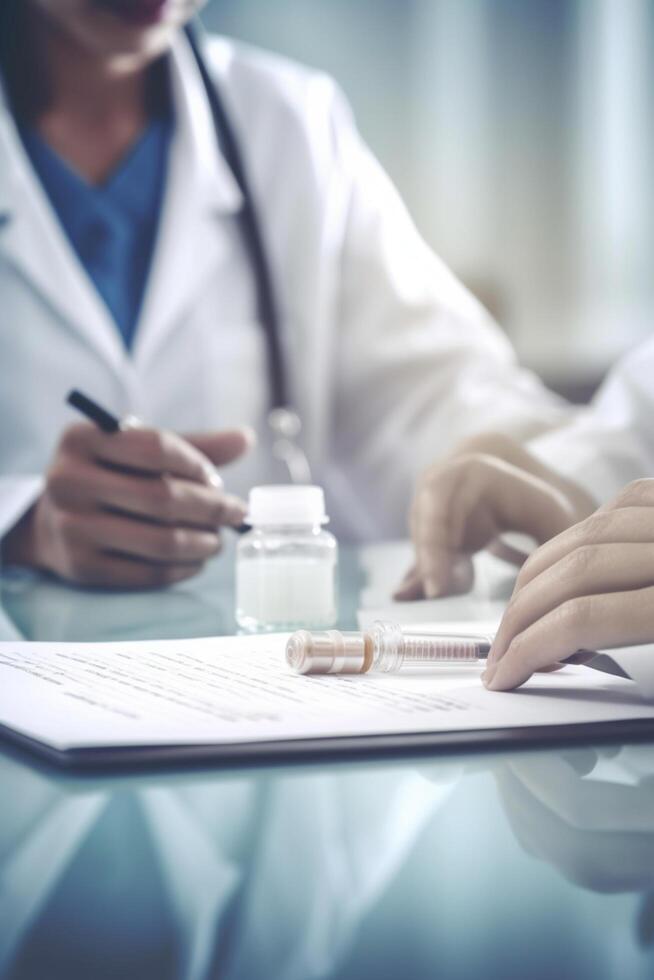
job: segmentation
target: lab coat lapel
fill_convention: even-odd
[[[126,356],[122,342],[110,314],[75,254],[24,151],[8,108],[0,95],[0,245],[0,256],[10,263],[60,316],[65,325],[74,330],[118,372],[122,372]],[[25,325],[13,325],[20,329]]]
[[[185,317],[197,302],[204,285],[230,246],[229,220],[241,207],[242,197],[236,181],[218,148],[212,116],[202,81],[185,37],[180,34],[171,51],[172,92],[175,118],[175,134],[171,145],[165,198],[155,250],[134,346],[134,357],[140,364],[152,355],[172,329],[184,324]]]

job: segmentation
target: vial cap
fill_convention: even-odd
[[[324,493],[322,487],[309,485],[268,485],[255,487],[250,490],[248,504],[248,514],[245,519],[245,523],[255,526],[296,525],[311,525],[327,523],[328,519],[325,510]]]
[[[365,640],[361,634],[332,630],[312,633],[306,630],[300,630],[291,635],[286,644],[286,660],[291,669],[300,674],[344,674],[361,673],[366,666]]]

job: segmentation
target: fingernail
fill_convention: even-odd
[[[229,502],[226,506],[224,512],[224,518],[225,522],[233,526],[239,526],[244,523],[245,518],[247,515],[247,508],[239,503]]]
[[[431,599],[440,597],[440,587],[438,582],[432,578],[428,577],[424,579],[424,591],[427,598]]]
[[[495,665],[488,665],[481,678],[484,685],[488,688],[495,674],[497,669]]]
[[[141,428],[143,425],[142,421],[137,416],[129,414],[121,419],[120,424],[120,431],[127,431],[131,429]]]
[[[258,441],[256,432],[251,426],[245,426],[241,428],[245,438],[247,449],[251,449],[256,446]]]
[[[206,469],[207,479],[210,485],[218,489],[222,489],[224,485],[223,481],[218,472],[214,467],[207,467]]]
[[[485,682],[487,689],[491,691],[506,691],[507,688],[506,683],[502,683],[502,678],[505,671],[499,669],[499,664],[492,669],[490,677]]]

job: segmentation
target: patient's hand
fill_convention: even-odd
[[[472,555],[495,542],[503,532],[518,531],[544,542],[589,514],[596,505],[583,489],[550,470],[516,443],[504,436],[487,435],[465,442],[450,458],[427,469],[419,481],[410,512],[410,527],[415,549],[415,564],[397,590],[395,598],[402,600],[435,597],[469,590],[473,582]]]
[[[600,649],[654,641],[654,479],[635,481],[625,488],[616,499],[583,521],[549,541],[535,552],[523,566],[489,656],[484,682],[490,690],[507,690],[519,686],[536,670],[553,665],[580,649]]]

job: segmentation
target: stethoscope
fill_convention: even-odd
[[[197,27],[186,25],[185,33],[198,68],[209,103],[219,147],[231,170],[241,193],[243,202],[239,217],[243,239],[252,267],[256,288],[258,317],[266,339],[270,387],[270,408],[266,417],[272,438],[272,454],[286,466],[292,483],[306,484],[312,482],[308,460],[298,441],[302,426],[301,420],[296,410],[291,407],[284,361],[281,348],[281,324],[273,281],[254,201],[239,145],[235,132],[206,64]]]

